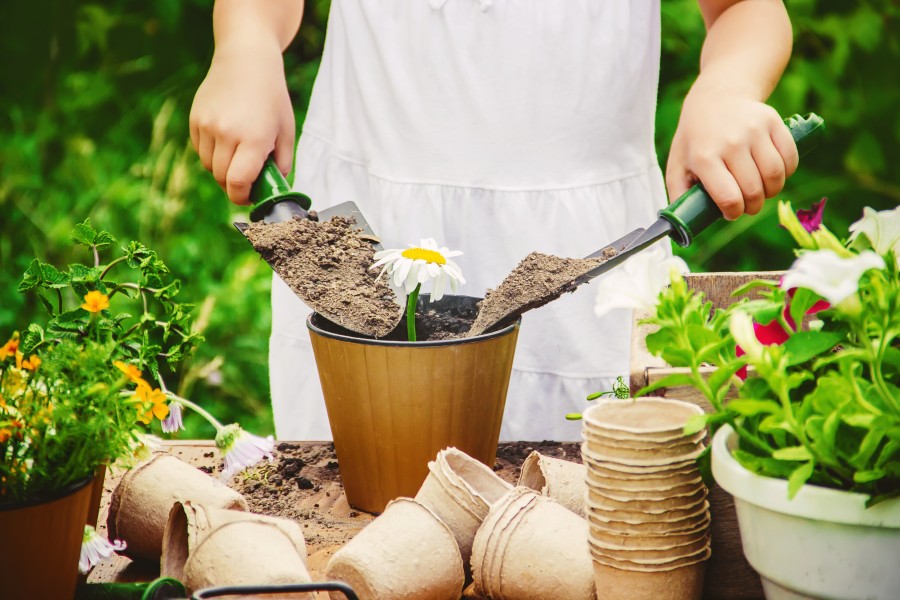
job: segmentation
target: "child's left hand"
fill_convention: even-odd
[[[727,220],[733,220],[745,213],[752,215],[761,211],[765,199],[773,197],[782,190],[786,178],[795,171],[798,161],[797,149],[789,130],[775,110],[762,102],[731,90],[725,91],[695,85],[685,100],[677,130],[671,148],[666,171],[666,182],[671,202],[700,180]]]

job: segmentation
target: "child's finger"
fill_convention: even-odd
[[[293,162],[295,133],[293,119],[288,126],[281,129],[275,143],[274,160],[280,171],[286,176],[290,172]]]
[[[230,200],[235,204],[244,205],[249,204],[249,195],[251,186],[261,172],[267,153],[259,146],[247,143],[242,143],[237,146],[227,172],[226,181],[226,190]]]
[[[696,172],[704,187],[720,209],[727,220],[735,220],[744,213],[744,198],[740,187],[731,171],[727,167],[724,161],[719,160],[709,162]]]
[[[203,166],[207,171],[211,171],[215,146],[215,137],[201,130],[200,134],[198,152],[199,157]]]
[[[797,148],[789,129],[782,121],[778,120],[772,127],[770,132],[772,141],[782,158],[785,166],[785,173],[788,178],[794,173],[798,165],[799,160],[799,156]]]
[[[212,163],[212,173],[216,181],[224,188],[226,187],[226,179],[230,164],[234,155],[237,144],[234,142],[230,142],[219,140],[215,146]]]
[[[784,160],[778,150],[768,138],[753,146],[752,151],[752,155],[762,179],[766,198],[771,198],[778,194],[784,186],[786,175],[786,169]]]

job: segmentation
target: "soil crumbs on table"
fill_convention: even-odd
[[[309,565],[312,572],[324,573],[329,558],[375,517],[351,507],[342,491],[340,475],[333,445],[279,443],[273,461],[249,470],[233,480],[230,485],[244,495],[252,512],[292,519],[298,522],[303,529],[309,549]],[[522,463],[534,449],[544,455],[581,463],[580,444],[545,441],[503,443],[499,445],[493,470],[503,479],[513,484],[517,483]]]
[[[398,325],[404,308],[396,300],[395,295],[384,278],[376,279],[378,271],[369,269],[373,263],[374,248],[368,240],[361,239],[352,219],[336,216],[324,222],[297,218],[281,223],[252,223],[245,234],[259,254],[269,263],[280,277],[306,304],[325,317],[349,330],[378,337],[384,337]]]
[[[497,288],[489,290],[481,304],[477,318],[468,333],[467,337],[481,334],[497,324],[506,324],[516,317],[527,311],[544,305],[559,297],[564,293],[574,291],[578,279],[600,265],[612,256],[606,256],[595,258],[565,258],[533,252],[522,260]]]

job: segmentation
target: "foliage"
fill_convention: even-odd
[[[16,285],[36,254],[55,265],[78,262],[67,233],[87,216],[100,227],[152,246],[180,273],[191,275],[182,282],[183,293],[198,304],[193,329],[208,339],[170,378],[171,390],[259,430],[272,430],[268,396],[267,341],[271,322],[268,299],[271,273],[230,225],[242,209],[230,206],[210,175],[204,172],[188,143],[187,118],[193,94],[202,79],[212,51],[211,0],[161,0],[156,2],[38,0],[4,3],[0,20],[0,50],[5,57],[0,97],[0,331],[39,319],[44,310],[36,297],[17,294]],[[899,160],[900,90],[891,78],[900,57],[897,4],[884,0],[848,3],[831,0],[792,0],[787,4],[795,25],[795,57],[771,102],[783,115],[813,110],[828,120],[829,137],[789,182],[784,196],[807,202],[821,188],[830,189],[837,226],[856,220],[861,206],[890,207],[900,199],[900,172],[889,167]],[[672,0],[663,3],[663,44],[657,132],[658,153],[663,165],[684,94],[696,72],[704,29],[694,0]],[[788,267],[792,250],[773,229],[774,205],[760,215],[708,231],[684,256],[695,270],[740,270]],[[328,0],[307,0],[301,33],[286,54],[286,73],[299,124],[303,120],[324,39]],[[186,437],[210,436],[214,431],[203,420],[188,420]]]
[[[684,433],[694,433],[708,424],[715,428],[729,422],[739,434],[739,447],[733,454],[747,469],[768,476],[788,479],[791,497],[806,482],[868,494],[873,502],[900,494],[900,269],[896,254],[900,247],[900,210],[872,212],[851,227],[855,235],[844,245],[826,227],[804,226],[786,204],[781,205],[782,222],[800,246],[800,257],[780,281],[756,281],[737,294],[754,287],[761,297],[714,311],[700,292],[689,291],[682,276],[673,276],[671,286],[660,294],[655,314],[646,321],[659,329],[647,337],[647,348],[674,366],[687,367],[690,372],[671,375],[641,390],[641,395],[667,386],[692,385],[708,399],[716,412],[692,419]],[[733,386],[737,386],[737,399],[725,401]],[[707,378],[700,371],[704,365],[715,366]],[[828,271],[842,271],[841,277],[830,278]],[[753,367],[755,375],[747,377],[746,366]],[[805,318],[813,320],[808,328],[801,326]]]
[[[38,360],[33,356],[26,360],[14,351],[0,360],[0,504],[32,499],[67,487],[92,475],[97,467],[107,461],[127,457],[141,444],[135,406],[121,401],[120,392],[128,381],[126,376],[112,366],[115,344],[88,341],[84,344],[67,340],[56,345]]]

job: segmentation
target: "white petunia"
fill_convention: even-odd
[[[894,251],[896,259],[900,262],[900,205],[893,210],[875,211],[869,207],[864,208],[863,217],[848,228],[851,233],[850,240],[858,245],[858,239],[861,233],[867,238],[872,249],[879,255],[885,255],[890,249]]]
[[[221,429],[217,434],[215,442],[218,448],[223,452],[224,464],[221,475],[223,479],[229,479],[238,472],[255,465],[265,458],[271,462],[273,459],[274,441],[272,436],[262,437],[251,434],[243,430],[238,424],[234,423]]]
[[[182,404],[176,400],[172,400],[169,405],[169,415],[161,422],[161,426],[164,433],[173,433],[184,429],[182,410]]]
[[[378,278],[386,273],[393,288],[407,295],[411,294],[417,286],[433,280],[430,301],[437,301],[443,296],[448,284],[452,292],[456,292],[459,284],[464,284],[465,280],[459,267],[451,258],[461,255],[461,251],[451,251],[445,247],[439,247],[434,239],[422,239],[419,246],[410,245],[408,249],[392,249],[376,252],[374,256],[376,261],[371,268],[382,267]]]
[[[858,255],[847,258],[841,257],[831,250],[817,250],[803,253],[794,263],[782,279],[781,287],[785,289],[802,288],[811,290],[833,305],[837,304],[856,293],[860,277],[869,269],[885,269],[884,259],[873,251],[865,251]]]
[[[115,552],[120,552],[126,548],[125,542],[120,540],[115,540],[111,542],[97,533],[93,527],[86,525],[84,528],[84,533],[81,548],[79,563],[79,570],[81,574],[86,574],[96,565],[106,558],[110,557]]]
[[[682,275],[690,272],[687,264],[680,257],[666,256],[662,250],[657,247],[640,252],[599,279],[596,284],[596,293],[595,314],[600,318],[616,308],[649,310],[657,305],[660,291],[670,283],[673,272]]]

